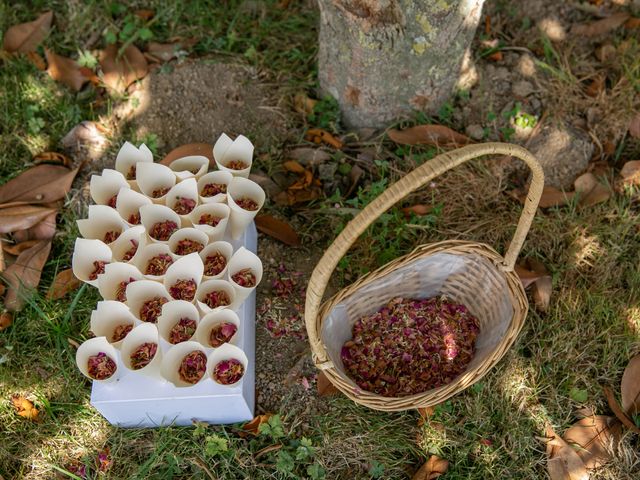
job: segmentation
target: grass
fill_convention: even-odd
[[[532,308],[522,333],[503,361],[478,384],[436,408],[435,415],[420,427],[415,412],[389,414],[371,411],[342,397],[318,398],[304,404],[292,393],[281,404],[282,434],[271,431],[245,440],[237,435],[238,426],[148,429],[112,428],[89,404],[89,383],[75,370],[73,344],[87,338],[89,314],[100,297],[95,289],[85,286],[60,301],[48,301],[44,295],[57,271],[70,266],[70,254],[77,232],[75,220],[85,207],[73,197],[58,218],[58,233],[38,291],[29,296],[26,308],[16,316],[14,325],[0,334],[0,474],[5,478],[75,478],[70,470],[84,463],[90,478],[225,478],[254,478],[401,479],[409,477],[431,453],[450,460],[448,479],[535,479],[545,477],[545,447],[538,439],[548,422],[560,433],[575,421],[575,410],[586,405],[605,415],[609,412],[601,387],[608,384],[616,391],[628,357],[639,352],[640,326],[640,211],[637,188],[617,191],[608,202],[584,209],[575,204],[537,214],[522,255],[543,261],[553,275],[553,297],[547,313]],[[176,37],[200,39],[193,49],[200,56],[252,63],[285,92],[312,91],[315,84],[316,18],[301,5],[279,10],[273,0],[263,10],[259,2],[228,2],[133,2],[128,10],[153,8],[157,19],[150,25],[138,22],[132,34],[147,27],[158,42]],[[369,228],[338,268],[337,287],[422,243],[454,238],[483,241],[503,252],[522,208],[505,193],[508,189],[480,160],[448,173],[386,214],[381,221]],[[74,95],[37,70],[23,57],[3,61],[0,76],[0,178],[4,182],[29,166],[32,155],[56,147],[61,137],[79,121],[107,117],[110,105],[94,110],[92,96]],[[379,137],[367,145],[375,151],[376,162],[357,163],[357,152],[345,151],[345,161],[365,167],[364,182],[351,198],[333,197],[299,211],[281,210],[301,225],[302,237],[317,241],[308,248],[321,251],[350,218],[394,180],[436,154],[433,148],[392,146]],[[66,28],[55,28],[46,45],[67,56],[103,46],[103,32],[120,33],[131,20],[125,12],[114,14],[108,2],[46,2],[12,5],[0,1],[0,32],[50,7]],[[563,54],[549,51],[539,60],[551,66],[548,89],[568,116],[585,100]],[[639,475],[638,438],[626,435],[614,461],[593,473],[592,479],[632,479]],[[12,394],[26,395],[42,410],[40,423],[29,422],[16,415],[9,401]],[[635,89],[640,81],[637,59],[631,43],[614,72],[615,80],[624,75]],[[310,121],[340,132],[333,103],[324,100]],[[271,173],[284,154],[282,145],[271,145],[260,167]],[[436,207],[429,216],[406,219],[400,207],[420,203]],[[106,473],[96,472],[96,456],[107,446],[113,463]],[[612,94],[616,105],[631,105],[632,89],[622,86]],[[619,160],[633,159],[638,145],[630,140],[620,144]],[[440,112],[444,123],[452,123],[452,103]],[[614,109],[598,101],[610,119]],[[264,452],[264,448],[282,443],[281,449]],[[116,132],[112,140],[117,146],[122,134]]]

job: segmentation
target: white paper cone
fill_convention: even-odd
[[[222,193],[212,196],[203,196],[203,190],[207,184],[214,184],[225,185],[227,189],[233,177],[231,173],[224,171],[214,171],[201,176],[197,183],[197,187],[199,195],[200,203],[218,203],[226,201],[226,193]]]
[[[228,343],[226,343],[215,349],[209,356],[207,367],[207,376],[219,385],[230,387],[236,386],[240,384],[246,373],[248,365],[248,359],[243,350],[236,346]],[[243,377],[237,382],[233,384],[226,385],[216,382],[213,373],[216,365],[223,360],[229,360],[232,359],[236,359],[243,365],[244,369]]]
[[[211,330],[216,326],[222,323],[231,323],[235,325],[237,329],[236,332],[227,343],[236,344],[239,337],[238,333],[240,329],[240,320],[237,314],[233,311],[229,309],[223,309],[223,310],[212,312],[202,317],[198,325],[194,338],[197,341],[208,349],[215,348],[211,346],[210,341]]]
[[[215,275],[207,275],[203,272],[203,279],[206,280],[222,278],[225,274],[227,270],[229,262],[233,253],[233,246],[229,243],[225,241],[218,241],[208,244],[199,254],[205,266],[207,257],[219,252],[225,259],[225,268],[219,273]]]
[[[247,227],[265,203],[265,192],[258,184],[250,180],[235,176],[228,188],[227,200],[230,210],[230,229],[232,238],[237,239],[241,237]],[[254,211],[249,211],[244,209],[237,205],[236,201],[243,198],[249,198],[253,200],[258,204],[258,208]]]
[[[197,183],[196,178],[189,178],[178,183],[167,193],[166,200],[166,205],[170,208],[175,211],[176,204],[180,198],[185,198],[193,200],[195,203],[194,208],[198,207],[199,199]],[[185,214],[179,214],[183,226],[189,226],[191,223],[189,215],[193,209]]]
[[[199,243],[203,246],[203,250],[210,242],[208,235],[202,230],[190,227],[188,228],[182,228],[175,232],[169,239],[168,244],[171,251],[177,256],[182,256],[179,252],[179,243],[184,240],[190,240]]]
[[[140,311],[144,303],[157,297],[165,298],[168,302],[172,299],[162,284],[151,280],[141,280],[129,284],[126,289],[127,304],[133,315],[139,320],[145,322],[142,317]]]
[[[228,281],[219,279],[208,280],[201,283],[196,294],[196,303],[198,307],[203,314],[207,314],[213,311],[218,311],[224,308],[229,308],[235,304],[235,291],[232,285]],[[208,306],[203,300],[207,294],[214,291],[224,291],[229,298],[230,304],[226,306],[220,306],[213,309]]]
[[[126,230],[120,235],[116,241],[109,245],[113,253],[113,261],[120,262],[132,263],[139,252],[147,243],[148,239],[144,226],[138,225],[139,226],[132,227]],[[130,258],[130,256],[135,248],[135,253]],[[129,260],[124,260],[126,256]]]
[[[181,181],[190,178],[200,179],[208,170],[209,166],[209,161],[207,157],[203,156],[187,156],[175,160],[169,164],[169,168],[174,172],[178,180]]]
[[[86,239],[82,238],[76,238],[72,260],[72,270],[75,276],[80,280],[93,286],[97,286],[99,275],[98,278],[92,280],[89,278],[96,268],[94,261],[101,261],[109,264],[112,260],[112,251],[105,243],[99,240]]]
[[[120,189],[129,189],[131,188],[124,176],[118,171],[110,169],[104,169],[101,175],[92,175],[90,181],[90,195],[96,204],[103,205],[107,205],[113,208],[115,205],[112,200],[114,196],[119,196]]]
[[[141,144],[139,148],[128,142],[125,142],[120,149],[117,155],[115,163],[115,169],[122,174],[133,187],[137,186],[136,179],[136,175],[131,175],[131,168],[136,166],[140,162],[144,162],[153,163],[153,155],[152,153],[145,144]]]
[[[175,175],[171,169],[164,165],[156,163],[149,163],[145,162],[136,164],[137,174],[136,180],[141,193],[145,195],[151,199],[153,203],[160,204],[164,204],[166,196],[166,194],[155,198],[153,196],[153,192],[159,189],[166,189],[170,190],[176,183],[176,179]]]
[[[104,274],[99,276],[97,282],[98,289],[104,300],[116,300],[120,302],[126,301],[126,294],[124,299],[117,299],[121,282],[127,282],[143,280],[145,278],[136,266],[127,263],[117,262],[106,265]],[[127,291],[125,290],[123,294]]]
[[[88,218],[77,220],[76,222],[81,235],[85,238],[90,239],[97,239],[108,243],[105,237],[108,232],[117,232],[120,234],[129,227],[122,219],[115,209],[104,205],[90,205],[88,211]]]
[[[173,346],[167,351],[163,358],[161,369],[161,373],[164,378],[172,383],[177,387],[190,387],[196,385],[196,384],[187,383],[180,378],[179,371],[180,366],[185,356],[194,351],[200,351],[206,355],[206,350],[198,343],[194,341],[186,341]],[[205,373],[199,383],[207,378],[206,371]]]
[[[234,176],[248,178],[251,169],[254,147],[252,143],[244,136],[240,135],[229,145],[229,138],[223,133],[214,146],[214,159],[219,170],[229,172]],[[240,170],[231,169],[227,166],[234,161],[241,161],[247,166]],[[217,144],[221,142],[219,147]]]
[[[76,355],[76,363],[81,373],[95,382],[108,383],[112,382],[118,379],[123,373],[121,364],[117,350],[109,343],[105,337],[95,337],[83,342],[78,348]],[[88,361],[90,357],[102,353],[104,353],[114,361],[116,365],[116,370],[112,376],[100,381],[89,376],[88,367]]]
[[[120,348],[122,363],[127,369],[136,373],[154,378],[161,379],[160,370],[162,362],[162,355],[160,343],[160,339],[156,325],[149,323],[142,323],[134,328],[123,341]],[[133,369],[131,363],[131,356],[143,343],[153,343],[157,344],[157,350],[152,360],[145,367],[135,370]]]
[[[137,215],[139,220],[139,210],[142,205],[151,205],[152,201],[144,195],[129,188],[126,189],[121,189],[118,195],[116,206],[116,210],[124,221],[131,226],[140,225],[140,220],[136,223],[131,222],[133,215]]]
[[[162,243],[152,243],[146,245],[139,249],[132,262],[148,280],[154,280],[160,282],[164,280],[164,275],[153,275],[147,273],[150,260],[161,254],[168,254],[171,258],[173,263],[178,257],[170,252],[169,245]]]
[[[181,217],[168,207],[161,205],[152,204],[154,205],[145,205],[140,207],[141,221],[142,225],[145,227],[148,237],[152,242],[163,243],[168,243],[168,240],[159,240],[153,237],[153,228],[155,224],[167,221],[171,221],[177,224],[177,229],[181,228]]]
[[[170,344],[170,333],[174,326],[182,319],[187,318],[195,321],[197,326],[200,320],[200,316],[198,310],[192,303],[181,300],[175,300],[168,303],[163,306],[162,315],[159,317],[157,325],[159,334],[163,340]]]
[[[202,278],[204,266],[200,257],[197,253],[192,253],[178,259],[167,271],[165,275],[163,284],[171,296],[171,288],[180,280],[194,280],[196,284],[196,289],[200,283]],[[189,301],[195,301],[195,296],[193,300],[183,299]]]
[[[117,301],[108,300],[98,302],[97,307],[91,314],[90,329],[97,337],[105,337],[114,347],[119,348],[123,340],[117,341],[113,341],[113,336],[117,327],[121,325],[130,325],[134,327],[138,324],[138,320],[133,315],[125,304]]]
[[[263,268],[262,263],[259,257],[244,247],[240,247],[232,257],[228,265],[228,275],[229,281],[233,286],[236,292],[236,306],[240,305],[245,300],[261,281],[263,274]],[[231,277],[243,269],[250,269],[255,276],[256,280],[255,286],[249,288],[241,286]]]
[[[230,210],[228,206],[222,203],[208,203],[196,207],[189,216],[194,228],[201,230],[208,235],[210,241],[214,241],[221,240],[224,236],[227,226],[229,220]],[[210,214],[221,219],[215,227],[207,224],[199,224],[200,219],[203,214]]]

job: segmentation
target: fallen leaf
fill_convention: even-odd
[[[74,179],[80,168],[70,170],[62,166],[42,164],[31,168],[0,186],[0,204],[8,203],[17,204],[22,204],[33,203],[37,204],[54,202],[64,198],[69,190]]]
[[[338,393],[339,391],[329,380],[324,372],[320,371],[317,375],[317,388],[318,396],[330,396]]]
[[[54,279],[48,292],[47,297],[48,300],[56,300],[62,298],[71,291],[78,289],[81,285],[81,281],[77,279],[73,273],[72,269],[66,269],[58,273]]]
[[[445,126],[439,125],[428,124],[412,127],[401,131],[395,129],[389,130],[388,135],[390,139],[396,143],[407,145],[416,145],[420,144],[444,147],[450,147],[461,146],[473,143],[470,138],[451,129]]]
[[[110,448],[106,445],[97,455],[96,459],[97,469],[100,472],[105,472],[113,465],[113,461],[110,457]]]
[[[149,42],[146,47],[145,51],[155,59],[160,62],[167,62],[177,57],[178,52],[180,51],[181,45],[178,43],[170,43],[164,44],[156,42]]]
[[[137,80],[144,78],[148,72],[148,65],[144,56],[136,46],[130,45],[125,49],[121,57],[118,57],[119,45],[112,44],[103,50],[100,56],[100,64],[103,74],[102,79],[107,87],[121,93],[125,91],[128,86]]]
[[[539,203],[539,207],[544,208],[563,206],[567,204],[572,199],[575,194],[574,192],[564,192],[559,190],[554,187],[550,186],[545,186]],[[523,203],[526,197],[525,196],[522,200]]]
[[[499,62],[503,60],[503,55],[502,51],[499,50],[491,54],[487,57],[488,59],[495,62]]]
[[[306,167],[310,167],[322,164],[331,159],[331,155],[327,152],[321,149],[317,148],[300,147],[292,150],[287,153],[287,158],[294,159]]]
[[[586,207],[609,200],[611,193],[609,188],[602,184],[593,173],[587,172],[577,178],[574,182],[574,187],[576,192],[579,193],[579,205]]]
[[[13,233],[13,237],[16,242],[22,243],[34,240],[47,240],[54,237],[56,230],[56,220],[57,212],[53,212],[43,220],[34,226],[28,229],[19,231]]]
[[[24,303],[23,293],[24,289],[35,288],[39,283],[43,266],[48,258],[51,247],[51,240],[42,240],[30,248],[19,255],[15,263],[2,272],[2,276],[8,284],[7,294],[4,302],[7,309],[11,311],[15,311],[19,310],[23,307]]]
[[[317,104],[318,100],[312,99],[308,97],[305,93],[297,93],[294,97],[294,107],[295,111],[306,116],[307,116],[313,113],[315,105]]]
[[[299,236],[293,228],[289,224],[270,215],[266,214],[264,215],[258,215],[255,219],[256,226],[259,231],[272,237],[290,246],[300,246],[300,241]]]
[[[556,434],[550,426],[547,426],[546,435],[549,439],[546,446],[547,460],[547,470],[551,480],[588,480],[589,476],[583,461],[576,451],[563,439]]]
[[[519,264],[515,266],[515,272],[519,277],[522,284],[525,289],[534,284],[538,280],[546,274],[531,270],[525,266]]]
[[[624,27],[627,29],[633,29],[640,28],[640,17],[631,17],[625,22]]]
[[[243,425],[241,431],[237,433],[241,438],[245,438],[249,436],[257,436],[259,433],[259,429],[260,425],[267,423],[270,417],[274,416],[271,412],[266,414],[258,415],[248,422]]]
[[[134,15],[140,18],[145,21],[149,21],[150,20],[154,17],[155,13],[153,10],[147,9],[140,9],[135,11],[134,10]]]
[[[47,67],[45,60],[43,59],[41,55],[40,56],[36,51],[26,52],[26,56],[30,63],[32,63],[37,69],[41,71],[45,71]]]
[[[573,26],[571,33],[575,35],[580,35],[588,37],[594,37],[604,35],[621,26],[630,18],[630,14],[623,12],[613,13],[611,16],[594,22],[585,24],[581,24]]]
[[[65,167],[70,168],[71,164],[71,161],[68,157],[61,153],[55,152],[43,152],[33,157],[33,164],[37,165],[45,163],[64,166]]]
[[[36,48],[49,33],[53,17],[53,11],[47,11],[33,21],[13,26],[6,31],[4,38],[3,49],[11,53],[25,53],[35,51]]]
[[[411,206],[402,208],[402,211],[406,218],[410,218],[411,214],[412,213],[418,216],[428,215],[433,209],[432,205],[416,204]]]
[[[611,417],[599,415],[583,418],[577,422],[565,432],[563,436],[565,441],[569,443],[577,446],[577,451],[572,450],[580,457],[587,469],[596,468],[605,464],[612,458],[611,452],[614,451],[620,439],[621,433],[620,423]]]
[[[364,174],[364,170],[357,165],[353,165],[349,173],[350,186],[349,187],[345,194],[345,198],[350,197],[355,190],[360,180]]]
[[[72,156],[77,159],[81,159],[90,161],[94,161],[102,157],[109,147],[110,143],[105,134],[111,133],[99,123],[88,121],[83,121],[75,126],[64,136],[60,142],[61,146]]]
[[[630,161],[626,162],[622,168],[620,173],[623,179],[623,183],[626,185],[640,185],[640,159],[635,161]]]
[[[546,312],[549,306],[552,290],[552,280],[550,276],[544,276],[539,279],[533,284],[532,293],[533,300],[536,307],[543,312]]]
[[[343,142],[330,133],[325,130],[321,129],[309,129],[306,133],[305,138],[309,141],[316,143],[324,143],[329,145],[337,149],[341,149],[343,146]]]
[[[53,80],[63,83],[74,91],[79,91],[88,80],[88,78],[81,72],[80,67],[76,61],[72,59],[58,55],[45,48],[45,54],[48,64],[47,72]]]
[[[283,163],[283,167],[288,171],[294,173],[300,173],[304,174],[306,170],[300,163],[295,160],[290,160]]]
[[[274,444],[261,449],[254,454],[254,458],[257,459],[266,454],[272,452],[280,450],[283,446],[283,444],[279,443],[278,444]]]
[[[449,463],[448,461],[439,457],[433,454],[420,468],[414,475],[411,480],[432,480],[437,478],[447,472]]]
[[[635,138],[640,138],[640,112],[637,112],[630,122],[628,129],[631,136]]]
[[[435,408],[430,406],[428,407],[422,407],[417,409],[418,413],[419,413],[418,426],[420,426],[424,425],[427,420],[431,417],[432,417],[435,412]]]
[[[635,433],[640,434],[640,430],[633,421],[623,410],[615,397],[614,393],[610,387],[605,386],[603,389],[608,404],[611,409],[616,417],[623,425],[631,430]]]
[[[0,314],[0,331],[1,331],[9,327],[13,322],[13,313],[11,312],[5,311]]]
[[[80,343],[71,338],[67,338],[67,341],[69,344],[70,345],[76,349],[77,349],[80,347]]]
[[[4,251],[12,255],[17,256],[22,252],[30,248],[38,242],[38,240],[29,240],[27,241],[21,242],[14,244],[5,244],[3,243],[2,247]]]
[[[594,78],[586,88],[585,93],[590,97],[598,97],[605,89],[605,77],[601,75]]]
[[[11,401],[18,415],[29,420],[37,421],[39,412],[32,402],[22,396],[16,395],[12,395]]]
[[[213,145],[206,143],[194,143],[183,145],[172,150],[160,161],[161,164],[168,165],[175,160],[187,156],[204,156],[208,158],[210,163],[210,168],[217,168],[213,156]]]
[[[19,230],[27,229],[35,225],[57,210],[35,205],[19,205],[14,207],[0,208],[0,233],[10,233]]]
[[[621,400],[622,408],[628,415],[633,416],[640,412],[640,353],[631,359],[624,371],[621,382]]]

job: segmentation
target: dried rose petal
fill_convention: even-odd
[[[241,270],[234,274],[231,278],[234,282],[240,286],[247,288],[253,288],[256,284],[256,276],[250,268],[246,268]]]
[[[117,195],[118,194],[114,195],[108,200],[107,205],[110,207],[116,209]]]
[[[167,241],[174,232],[178,230],[178,226],[176,222],[170,220],[166,220],[166,221],[155,223],[150,230],[149,235],[156,240],[163,241]]]
[[[127,250],[123,256],[123,261],[127,261],[131,260],[136,253],[138,248],[138,243],[135,239],[130,239],[130,244],[131,242],[132,246],[129,250]]]
[[[116,300],[120,301],[121,302],[126,302],[126,289],[129,284],[135,281],[136,281],[134,277],[129,277],[129,279],[124,281],[120,282],[116,290]]]
[[[115,241],[120,236],[121,232],[122,231],[107,231],[104,236],[104,240],[103,238],[104,243],[110,244],[111,243]]]
[[[221,360],[214,368],[212,376],[216,382],[225,385],[230,385],[238,382],[244,374],[244,367],[240,361],[236,359]]]
[[[223,184],[209,183],[203,187],[201,192],[201,196],[206,197],[212,197],[222,193],[226,193],[227,189],[227,185]]]
[[[121,324],[116,327],[113,332],[112,337],[112,342],[117,342],[123,340],[129,332],[133,329],[133,325],[131,324]]]
[[[116,364],[105,352],[100,352],[97,354],[89,357],[87,363],[87,369],[90,377],[96,380],[103,380],[112,376],[115,372],[117,368]]]
[[[225,166],[229,169],[236,170],[241,170],[246,169],[249,165],[246,163],[240,160],[233,160],[228,162]]]
[[[221,217],[218,217],[208,213],[201,215],[198,221],[198,224],[209,225],[213,227],[217,226],[220,221],[221,221]]]
[[[145,275],[149,275],[160,276],[165,274],[167,270],[173,263],[173,258],[168,254],[159,254],[148,261],[145,271]]]
[[[162,311],[162,306],[170,300],[164,297],[157,296],[152,299],[144,302],[139,312],[141,320],[147,322],[156,323],[157,319],[160,315]]]
[[[177,344],[189,340],[194,334],[197,328],[197,324],[195,320],[187,318],[181,318],[172,328],[169,333],[169,342],[172,344]]]
[[[138,370],[148,365],[152,361],[155,356],[157,352],[158,346],[156,343],[147,342],[142,344],[131,353],[130,358],[130,365],[133,370]]]
[[[248,211],[253,211],[258,210],[259,206],[257,202],[254,200],[250,198],[246,197],[242,197],[242,198],[235,200],[235,202],[239,207]]]
[[[190,213],[194,209],[196,205],[196,201],[192,199],[184,197],[176,197],[176,201],[174,204],[173,209],[177,214],[182,215],[186,215]]]
[[[171,189],[168,187],[162,187],[152,191],[151,197],[154,198],[159,198],[167,194],[167,192]]]
[[[184,239],[177,242],[174,252],[178,255],[187,255],[191,253],[195,253],[200,252],[204,248],[203,244],[197,241],[189,239]]]
[[[201,351],[196,350],[191,352],[184,357],[180,365],[178,373],[181,379],[182,380],[187,383],[194,384],[198,383],[202,378],[206,371],[206,365],[207,359],[205,354]]]
[[[98,276],[99,275],[103,274],[105,271],[105,266],[110,262],[100,261],[94,261],[93,264],[94,268],[93,272],[91,272],[89,276],[89,280],[96,280]]]
[[[272,295],[263,297],[262,303],[258,309],[258,314],[272,337],[277,338],[285,336],[290,336],[300,339],[306,339],[306,330],[303,319],[306,290],[306,284],[303,280],[303,273],[297,271],[291,272],[281,263],[276,270],[276,276],[271,281]]]
[[[209,276],[213,276],[217,275],[223,271],[226,266],[227,262],[225,257],[222,253],[217,251],[211,255],[206,257],[204,264],[204,275]]]
[[[211,330],[209,338],[209,342],[211,347],[218,347],[223,344],[229,342],[236,332],[237,328],[235,324],[228,322],[222,322],[222,323],[215,325]]]
[[[134,180],[136,177],[136,165],[132,165],[126,175],[126,179],[129,180]]]
[[[195,280],[191,279],[178,279],[174,285],[169,288],[169,293],[174,299],[179,300],[192,301],[195,297],[197,286]]]
[[[132,213],[128,218],[128,223],[132,224],[133,225],[139,225],[141,220],[141,217],[139,212],[135,212],[137,213]]]
[[[228,306],[230,303],[229,295],[225,291],[221,290],[219,291],[213,291],[206,294],[203,300],[203,304],[204,303],[213,309],[219,307],[224,306]]]

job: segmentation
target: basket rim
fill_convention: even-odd
[[[500,361],[514,342],[523,327],[528,310],[528,301],[522,284],[516,272],[500,268],[504,259],[495,249],[484,243],[462,240],[446,240],[441,242],[422,244],[409,253],[397,258],[378,268],[364,275],[354,282],[338,291],[322,304],[314,323],[322,347],[326,355],[327,349],[321,335],[322,326],[330,311],[340,302],[359,289],[403,266],[419,259],[440,253],[459,255],[477,254],[489,260],[505,280],[514,311],[509,325],[502,338],[494,349],[494,353],[473,368],[464,371],[448,384],[416,394],[399,397],[386,397],[348,385],[344,377],[350,378],[338,372],[337,368],[325,354],[327,361],[319,362],[315,354],[312,355],[315,366],[326,374],[331,383],[348,397],[354,401],[379,410],[396,411],[436,405],[467,388],[479,380]],[[429,400],[435,396],[438,400]]]

